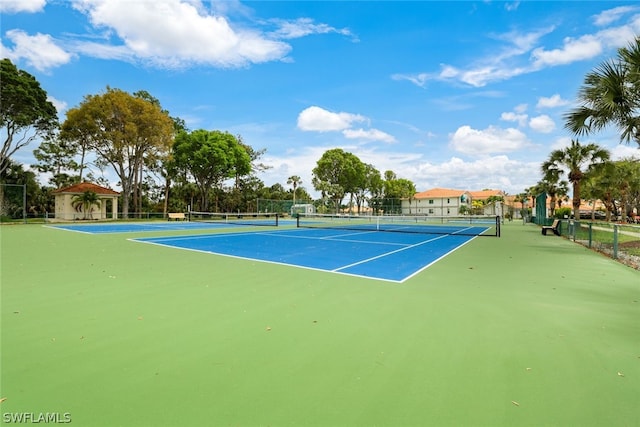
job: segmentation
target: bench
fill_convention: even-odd
[[[560,233],[559,228],[561,223],[559,219],[555,219],[552,224],[551,226],[543,226],[542,229],[542,235],[546,235],[548,230],[551,230],[555,235],[560,236]]]
[[[168,219],[169,221],[174,220],[176,221],[181,220],[185,221],[186,219],[186,217],[184,213],[168,213]]]

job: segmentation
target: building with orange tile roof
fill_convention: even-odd
[[[487,189],[477,191],[471,191],[472,203],[475,201],[481,201],[483,204],[482,208],[484,215],[492,215],[503,216],[505,211],[506,201],[506,194],[503,190]],[[497,198],[502,198],[502,201],[498,201]]]
[[[89,182],[83,182],[53,191],[55,198],[55,220],[75,220],[88,218],[95,219],[106,219],[108,218],[117,219],[118,215],[118,198],[120,193],[105,187],[100,186]],[[97,194],[100,201],[99,205],[90,206],[88,212],[84,211],[85,207],[74,199],[80,195],[88,191],[91,191]],[[110,215],[106,214],[110,206]]]
[[[459,216],[462,211],[470,209],[472,200],[470,192],[463,190],[440,188],[434,188],[415,194],[412,198],[408,199],[402,200],[401,204],[402,208],[402,213],[406,215],[422,215],[445,216]]]
[[[414,215],[455,216],[470,212],[474,206],[474,201],[481,201],[482,215],[496,215],[503,216],[505,205],[504,201],[500,202],[488,201],[492,197],[507,197],[503,190],[498,190],[488,189],[477,191],[473,191],[443,188],[433,188],[416,194],[410,199],[402,200],[402,213],[406,215]]]

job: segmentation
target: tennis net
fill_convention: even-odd
[[[297,228],[328,228],[361,231],[372,231],[459,235],[476,236],[500,236],[500,216],[473,216],[443,217],[419,215],[385,216],[359,216],[315,214],[299,214],[297,220]]]
[[[224,213],[202,212],[191,211],[189,214],[189,221],[194,222],[203,222],[221,224],[230,224],[254,226],[278,226],[279,215],[276,213]]]

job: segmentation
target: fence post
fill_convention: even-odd
[[[613,247],[613,258],[616,259],[617,259],[618,255],[618,224],[614,224]]]

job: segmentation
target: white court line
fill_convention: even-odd
[[[403,248],[392,251],[363,260],[332,270],[329,270],[335,272],[349,268],[358,265],[366,263],[373,260],[381,258],[403,251],[417,247],[427,243],[435,241],[443,238],[448,235],[441,235],[441,236],[411,245],[407,246]]]
[[[250,260],[270,264],[281,265],[323,272],[327,272],[372,280],[376,280],[395,283],[403,283],[423,271],[427,268],[477,237],[473,237],[452,249],[418,270],[399,280],[344,272],[343,270],[381,258],[445,238],[452,234],[445,234],[410,245],[406,244],[345,239],[337,239],[335,237],[376,233],[374,231],[351,233],[330,237],[295,236],[288,233],[293,230],[276,230],[268,232],[230,233],[182,236],[172,236],[152,238],[142,238],[126,239],[131,241],[150,244],[175,249],[211,254],[238,259]],[[217,237],[236,237],[257,234],[268,236],[284,237],[315,240],[331,240],[369,244],[376,244],[402,246],[402,248],[379,255],[331,270],[322,268],[304,266],[296,264],[235,255],[207,250],[188,248],[172,245],[170,241],[208,238]]]
[[[372,233],[376,233],[376,231],[367,232],[351,233],[334,236],[321,237],[311,236],[296,236],[287,234],[283,231],[281,235],[276,232],[270,233],[259,232],[255,233],[264,235],[280,237],[285,238],[300,239],[313,240],[330,240],[342,242],[360,243],[367,244],[387,245],[396,246],[407,246],[407,244],[405,243],[387,242],[363,240],[347,239],[342,238],[342,236],[348,236],[368,234]]]
[[[73,232],[84,234],[93,235],[98,233],[91,232],[80,230],[69,228],[60,227],[60,226],[43,225],[43,227],[47,228]]]

